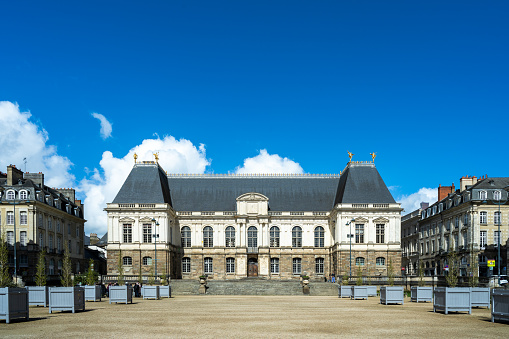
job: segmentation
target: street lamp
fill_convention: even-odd
[[[154,244],[155,250],[154,259],[154,263],[155,271],[154,269],[155,277],[157,277],[157,238],[159,238],[159,234],[157,233],[156,232],[156,227],[159,226],[159,222],[157,221],[156,221],[153,217],[152,222],[155,222],[155,227],[153,236],[154,238]]]
[[[350,239],[349,258],[349,266],[350,264],[349,270],[350,272],[349,275],[350,280],[352,275],[352,270],[352,241],[353,233],[352,235],[351,224],[356,220],[352,219],[346,223],[346,226],[350,226],[350,230],[348,235],[346,236]]]

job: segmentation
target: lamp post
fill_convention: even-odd
[[[159,234],[157,233],[156,232],[156,227],[159,226],[159,222],[157,222],[153,217],[152,222],[155,222],[155,227],[153,236],[154,238],[154,245],[155,249],[154,260],[154,264],[155,270],[154,268],[155,277],[157,277],[157,238],[159,238]]]
[[[349,250],[349,279],[351,279],[352,273],[352,255],[351,257],[352,251],[352,239],[353,235],[351,232],[351,225],[353,221],[354,223],[354,218],[346,223],[346,226],[350,226],[350,230],[348,236],[346,236],[350,239]]]

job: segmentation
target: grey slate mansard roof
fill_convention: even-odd
[[[305,175],[260,176],[252,175],[226,175],[222,176],[208,175],[187,176],[171,175],[167,176],[157,164],[148,164],[144,163],[135,165],[112,203],[169,203],[176,211],[236,211],[236,198],[245,193],[255,192],[265,195],[269,200],[269,207],[271,211],[330,211],[336,203],[391,203],[395,202],[373,164],[350,164],[341,176]]]

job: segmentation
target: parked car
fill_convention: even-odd
[[[500,278],[500,285],[503,286],[507,285],[508,283],[508,276],[506,275],[501,275]]]

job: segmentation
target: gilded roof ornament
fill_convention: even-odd
[[[348,151],[347,150],[349,157],[349,162],[351,162],[352,161],[352,157],[354,154]]]
[[[137,160],[138,156],[135,152],[134,155],[133,154],[135,165],[137,162]]]
[[[154,156],[157,163],[158,163],[159,157],[159,152],[155,152],[157,153],[153,153]]]
[[[369,154],[373,157],[372,158],[373,163],[374,163],[376,156],[376,152],[371,153]]]

